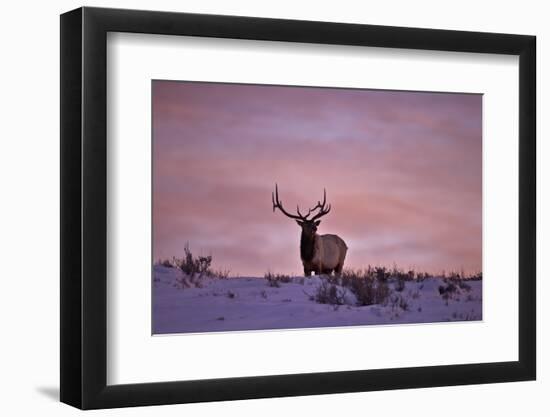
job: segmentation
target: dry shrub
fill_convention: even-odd
[[[281,282],[282,283],[288,283],[292,281],[292,278],[288,275],[271,273],[273,272],[269,271],[265,274],[264,273],[264,278],[267,280],[268,286],[273,287],[280,287]]]
[[[318,286],[315,294],[314,299],[317,303],[334,305],[338,306],[346,304],[346,289],[342,288],[330,283],[326,280],[323,280],[320,286]]]
[[[387,283],[387,277],[385,268],[377,268],[373,269],[369,268],[366,270],[358,271],[348,270],[343,272],[341,279],[341,285],[349,289],[356,296],[356,302],[358,306],[364,306],[376,304],[386,304],[391,291]]]

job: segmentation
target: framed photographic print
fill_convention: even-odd
[[[531,36],[146,11],[82,8],[61,15],[61,401],[85,409],[531,380],[536,376],[535,257],[535,38]]]

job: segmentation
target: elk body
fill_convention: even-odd
[[[321,235],[317,234],[317,229],[320,223],[320,218],[330,212],[331,208],[330,204],[326,206],[326,189],[324,192],[323,202],[318,201],[317,205],[308,211],[306,215],[301,214],[299,207],[297,207],[297,214],[291,214],[285,210],[279,198],[277,184],[272,195],[273,211],[278,208],[284,215],[295,220],[302,230],[300,242],[300,255],[302,262],[305,276],[310,276],[313,271],[316,275],[323,274],[330,274],[334,271],[335,274],[340,274],[342,271],[346,254],[348,249],[345,243],[339,236],[331,234]],[[311,218],[308,217],[313,214]]]

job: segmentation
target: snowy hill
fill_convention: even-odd
[[[291,277],[281,280],[268,280],[263,277],[213,278],[208,276],[193,280],[183,274],[178,268],[155,265],[153,289],[153,334],[210,332],[246,330],[308,328],[362,325],[482,320],[482,280],[472,280],[460,282],[442,278],[430,278],[405,281],[389,278],[379,290],[385,292],[378,303],[366,305],[363,287],[360,293],[349,281],[344,285],[333,277]]]

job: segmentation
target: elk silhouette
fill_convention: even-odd
[[[284,215],[295,220],[302,229],[300,244],[300,255],[302,262],[305,276],[310,276],[313,271],[316,275],[323,274],[331,274],[334,270],[335,274],[340,274],[342,271],[346,254],[348,249],[345,243],[339,236],[331,234],[321,235],[317,234],[317,227],[319,226],[321,217],[329,213],[331,209],[331,205],[326,206],[326,190],[324,190],[323,202],[318,201],[316,206],[309,210],[306,215],[302,215],[297,205],[297,214],[292,214],[286,211],[279,199],[278,188],[276,183],[274,194],[272,191],[273,212],[278,208]],[[313,214],[311,218],[308,217]]]

